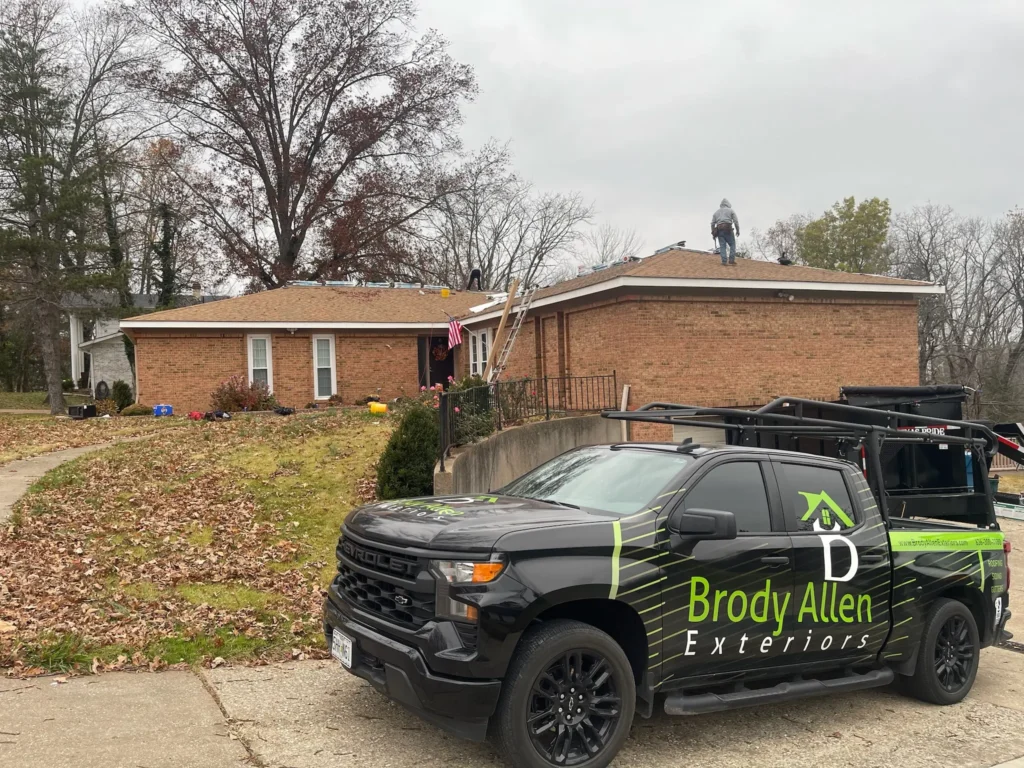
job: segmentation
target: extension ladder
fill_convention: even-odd
[[[517,310],[516,317],[499,354],[497,362],[492,367],[488,379],[488,383],[494,383],[506,367],[517,337],[531,306],[537,287],[532,287],[527,290]]]

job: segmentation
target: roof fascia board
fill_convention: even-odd
[[[224,330],[265,329],[301,330],[310,329],[366,330],[440,330],[449,328],[447,322],[432,323],[366,322],[341,322],[277,321],[273,322],[259,321],[180,321],[134,320],[122,320],[119,326],[123,329],[195,329]]]
[[[785,281],[651,277],[625,275],[578,289],[534,300],[530,309],[542,307],[621,288],[681,288],[759,290],[854,293],[873,293],[907,295],[945,294],[945,286],[923,283],[919,285],[904,284],[850,283],[833,283],[802,281]],[[494,311],[482,315],[459,318],[463,324],[472,324],[500,317],[500,312]],[[512,311],[519,311],[517,305]]]

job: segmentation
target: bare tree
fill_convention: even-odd
[[[419,271],[430,280],[453,285],[465,285],[473,268],[482,270],[482,288],[504,290],[517,278],[525,285],[536,284],[546,279],[561,257],[573,251],[583,236],[581,229],[591,218],[593,209],[579,194],[540,193],[510,170],[507,149],[491,146],[473,159],[461,175],[461,188],[444,196],[426,214],[419,230],[420,243]]]
[[[810,215],[795,214],[785,219],[779,219],[770,227],[766,231],[752,230],[749,251],[755,259],[767,261],[776,261],[784,257],[797,262],[799,258],[799,241],[800,233],[812,219]]]
[[[122,118],[128,108],[123,82],[139,61],[132,30],[122,25],[115,13],[102,9],[74,17],[59,0],[16,0],[0,6],[0,238],[0,273],[11,289],[13,303],[30,308],[36,344],[43,362],[52,413],[64,410],[60,346],[61,312],[67,295],[97,282],[109,270],[106,261],[96,259],[104,229],[96,226],[97,202],[95,180],[101,172],[101,151],[114,124]]]
[[[141,81],[152,97],[167,107],[169,121],[186,142],[206,151],[212,173],[192,190],[233,265],[260,286],[273,287],[295,277],[321,278],[356,269],[361,252],[384,241],[388,229],[402,226],[450,189],[438,176],[439,160],[458,147],[459,106],[476,92],[472,71],[448,57],[446,42],[433,31],[416,40],[408,33],[415,17],[413,0],[140,0],[128,9],[161,46],[166,63]]]
[[[945,295],[927,297],[920,302],[919,328],[921,381],[963,384],[975,388],[980,393],[970,405],[972,414],[981,416],[983,400],[991,384],[1003,378],[1008,341],[1014,337],[1012,326],[1012,294],[1004,279],[1006,268],[1003,249],[994,226],[985,220],[961,217],[948,207],[928,205],[894,217],[890,237],[893,250],[895,274],[904,278],[933,281],[945,286]]]
[[[603,223],[584,232],[582,239],[582,247],[578,257],[584,265],[608,264],[623,261],[641,254],[645,244],[635,228],[623,229],[614,226],[608,222]]]

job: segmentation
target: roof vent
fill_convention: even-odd
[[[787,266],[792,265],[793,261],[790,259],[784,250],[782,254],[777,260],[780,265]]]
[[[657,250],[654,255],[658,255],[669,251],[676,250],[686,250],[686,240],[682,240]]]

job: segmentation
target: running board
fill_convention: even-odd
[[[885,686],[894,680],[894,672],[890,667],[859,674],[852,674],[841,678],[822,680],[810,679],[779,683],[771,688],[757,689],[742,688],[736,691],[722,694],[706,693],[689,695],[681,693],[667,695],[665,703],[665,712],[670,715],[694,715],[736,709],[748,706],[780,702],[847,691],[853,691]]]

